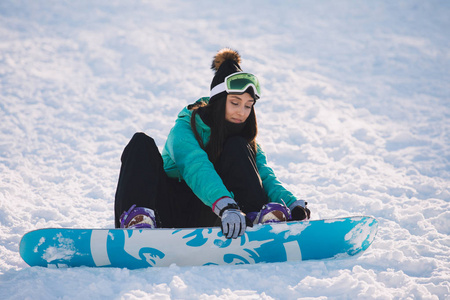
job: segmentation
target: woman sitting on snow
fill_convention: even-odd
[[[236,238],[245,232],[247,224],[310,219],[310,212],[304,200],[299,200],[280,183],[267,163],[265,154],[256,142],[257,126],[254,105],[260,97],[260,85],[255,75],[243,72],[239,65],[241,60],[240,56],[236,51],[226,48],[219,51],[213,60],[212,68],[216,72],[211,84],[210,97],[201,98],[195,103],[184,108],[179,114],[175,124],[170,132],[161,156],[153,139],[143,133],[136,133],[126,147],[121,157],[122,163],[115,199],[115,227],[120,228],[153,228],[157,227],[174,228],[221,226],[223,234],[228,238]]]

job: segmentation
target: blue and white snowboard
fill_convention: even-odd
[[[249,264],[349,257],[365,251],[373,241],[377,232],[378,222],[372,217],[363,216],[334,219],[259,225],[247,229],[244,235],[234,240],[223,237],[220,228],[160,229],[80,229],[52,228],[35,230],[25,234],[20,243],[20,254],[26,263],[32,266],[55,267],[116,267],[133,269],[151,267],[163,267],[172,265],[187,266]]]

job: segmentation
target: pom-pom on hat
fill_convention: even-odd
[[[223,48],[215,55],[211,65],[211,69],[215,71],[215,75],[212,80],[210,88],[212,90],[216,86],[224,82],[225,78],[233,73],[242,72],[242,70],[239,64],[241,63],[241,57],[237,51],[229,48]],[[215,95],[210,98],[210,103],[216,100],[222,96],[228,93],[225,91]]]

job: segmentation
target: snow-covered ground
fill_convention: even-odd
[[[0,299],[169,299],[357,299],[450,299],[450,1],[443,1],[211,1],[24,1],[2,0],[0,4]],[[213,74],[209,67],[214,53],[225,45],[239,50],[243,58],[242,69],[259,75],[264,93],[257,105],[260,132],[259,139],[280,179],[296,194],[309,202],[313,219],[365,214],[375,216],[380,222],[379,232],[373,245],[361,256],[354,259],[256,265],[152,268],[141,270],[79,268],[69,269],[50,269],[26,266],[18,254],[20,237],[28,231],[45,227],[113,227],[113,202],[123,148],[136,130],[147,132],[162,147],[178,111],[184,106],[209,93],[209,85]]]

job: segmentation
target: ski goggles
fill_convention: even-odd
[[[219,84],[212,89],[210,93],[210,98],[220,93],[225,91],[230,94],[242,94],[250,87],[252,88],[256,100],[260,98],[260,85],[258,80],[256,76],[250,73],[238,72],[239,73],[234,73],[230,75],[225,78],[224,82]]]

